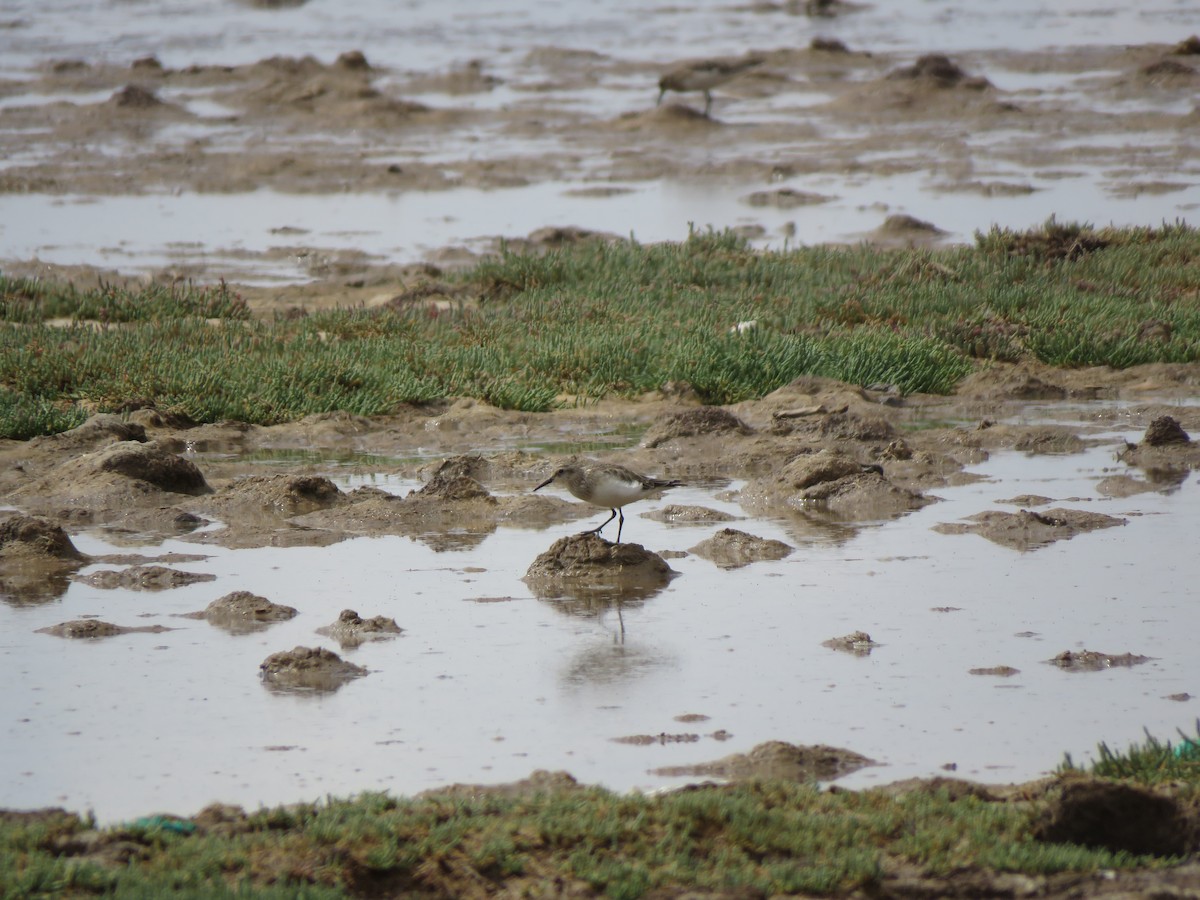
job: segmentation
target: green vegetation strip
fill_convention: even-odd
[[[460,276],[454,290],[465,298],[456,309],[433,311],[419,300],[401,309],[350,309],[271,321],[254,320],[229,286],[119,289],[107,284],[92,290],[0,276],[0,436],[18,438],[65,430],[92,413],[150,404],[201,422],[231,419],[270,424],[337,409],[364,415],[387,414],[401,405],[468,395],[507,409],[541,411],[560,403],[635,396],[673,382],[688,382],[707,403],[728,403],[761,396],[804,374],[822,375],[858,384],[889,383],[909,392],[947,393],[980,362],[1029,360],[1070,367],[1196,361],[1200,356],[1200,232],[1183,224],[1153,229],[1101,229],[1051,222],[1032,232],[995,231],[977,236],[975,246],[932,251],[817,247],[758,253],[730,233],[695,234],[679,244],[586,241],[542,256],[504,255]]]
[[[1171,865],[1177,858],[1144,856],[1036,839],[1054,791],[1003,802],[934,784],[902,794],[885,789],[828,792],[811,785],[764,781],[733,787],[706,787],[654,797],[617,795],[597,788],[570,789],[516,797],[464,791],[406,800],[379,794],[223,816],[205,826],[160,815],[101,832],[72,814],[52,813],[23,817],[0,813],[0,898],[58,895],[319,897],[416,895],[481,896],[515,882],[578,884],[607,897],[628,898],[682,889],[752,896],[786,893],[834,894],[875,887],[891,872],[904,871],[938,879],[971,870],[1035,875]],[[1200,797],[1200,744],[1186,737],[1177,747],[1153,741],[1118,754],[1103,748],[1094,776],[1116,763],[1133,784],[1143,774],[1156,784],[1168,777],[1183,806],[1195,809]]]

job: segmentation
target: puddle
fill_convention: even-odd
[[[744,199],[763,185],[660,181],[628,185],[628,190],[608,196],[578,196],[578,183],[547,183],[507,189],[466,188],[397,194],[296,195],[265,191],[236,195],[195,194],[101,197],[0,196],[0,209],[7,224],[0,224],[0,256],[68,265],[86,261],[127,271],[198,265],[246,283],[263,284],[309,280],[308,265],[323,252],[358,251],[382,263],[414,263],[441,247],[463,245],[480,252],[493,248],[496,237],[522,236],[544,226],[576,226],[650,242],[684,240],[690,228],[749,227],[763,233],[751,243],[778,249],[789,245],[855,241],[882,224],[887,215],[908,212],[947,231],[946,241],[968,242],[989,224],[1024,229],[1068,207],[1074,219],[1099,226],[1173,222],[1200,201],[1200,185],[1183,186],[1166,194],[1150,191],[1118,197],[1072,180],[1033,180],[1033,194],[981,198],[976,192],[934,190],[938,180],[920,172],[893,176],[834,180],[826,176],[789,180],[772,186],[835,197],[829,203],[788,209],[750,206]],[[278,233],[280,228],[302,228],[306,232],[292,241]]]
[[[1097,491],[1098,480],[1126,468],[1114,461],[1114,450],[1138,434],[1113,426],[1110,443],[1063,457],[1000,452],[974,470],[987,480],[936,492],[944,501],[875,528],[812,532],[777,519],[743,518],[735,527],[797,547],[789,558],[727,571],[690,554],[669,561],[681,575],[660,593],[622,602],[595,596],[586,603],[537,599],[520,579],[533,558],[557,538],[593,524],[589,518],[543,531],[503,528],[440,553],[415,538],[357,538],[325,547],[236,550],[172,540],[143,552],[209,554],[175,568],[216,576],[216,581],[157,592],[100,589],[75,582],[58,601],[30,606],[0,605],[0,653],[11,689],[0,695],[0,723],[8,778],[0,791],[0,806],[92,808],[105,823],[160,809],[187,814],[216,799],[253,806],[376,789],[407,793],[456,782],[520,779],[535,768],[566,769],[582,781],[650,791],[681,782],[649,771],[707,761],[770,739],[843,746],[885,763],[844,779],[849,787],[938,774],[952,762],[959,776],[986,781],[1020,781],[1048,772],[1066,751],[1085,761],[1099,740],[1119,747],[1149,732],[1168,737],[1190,714],[1167,695],[1196,693],[1194,549],[1200,539],[1200,487],[1194,474],[1172,492],[1109,500]],[[1053,497],[1058,504],[1127,518],[1129,523],[1021,554],[973,535],[939,535],[930,528],[988,510],[1017,508],[995,502],[1030,493]],[[258,666],[269,654],[298,645],[324,646],[371,671],[331,694],[272,693],[259,681]],[[735,485],[688,485],[629,510],[624,537],[658,551],[685,550],[711,536],[714,526],[668,526],[640,515],[668,503],[702,505],[745,516],[725,492]],[[202,621],[179,618],[236,589],[298,608],[297,617],[253,634],[231,635]],[[395,618],[405,634],[346,650],[314,633],[345,609]],[[1058,652],[1085,648],[1153,657],[1137,668],[1073,675],[1045,662]],[[87,641],[36,634],[37,629],[90,615],[125,626],[163,625],[176,630]],[[615,743],[628,735],[680,732],[677,716],[707,715],[694,743]],[[344,489],[366,484],[405,494],[416,482],[387,475],[337,473],[343,459],[325,465]],[[866,657],[834,652],[822,641],[863,630],[879,644]],[[75,542],[87,554],[130,552],[84,533]],[[1020,670],[1006,679],[968,674],[997,665]]]

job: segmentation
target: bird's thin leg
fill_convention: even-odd
[[[712,96],[710,90],[705,90],[706,104],[704,113],[705,117],[708,117],[710,112],[712,101]]]
[[[620,538],[624,520],[623,513],[623,508],[619,510],[619,519],[618,534],[616,543],[619,544],[620,542]]]
[[[617,517],[617,510],[612,508],[610,517],[604,521],[601,525],[596,528],[583,532],[585,534],[590,533],[599,535],[600,531],[610,522]],[[619,534],[618,536],[618,544],[619,542]]]
[[[661,88],[656,102],[656,106],[660,106],[663,98],[666,92],[666,88]]]

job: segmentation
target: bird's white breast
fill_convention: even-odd
[[[647,495],[640,481],[626,479],[613,475],[600,475],[594,478],[591,497],[580,497],[598,506],[617,508]]]

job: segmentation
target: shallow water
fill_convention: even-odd
[[[1195,716],[1195,705],[1165,698],[1184,691],[1200,694],[1195,657],[1195,547],[1200,539],[1200,488],[1193,474],[1175,491],[1108,500],[1095,490],[1098,479],[1126,468],[1113,455],[1127,437],[1118,420],[1099,446],[1077,455],[1042,456],[1000,452],[974,470],[987,480],[935,492],[943,502],[858,533],[749,518],[732,526],[797,547],[788,559],[727,572],[694,555],[669,561],[681,575],[658,595],[581,616],[533,595],[520,578],[537,553],[584,522],[539,531],[502,528],[472,547],[443,553],[404,537],[359,538],[324,548],[228,550],[175,541],[146,552],[210,553],[209,559],[175,567],[217,575],[217,581],[161,592],[105,591],[74,582],[59,601],[37,606],[0,605],[0,663],[10,689],[0,694],[0,748],[9,777],[0,789],[0,806],[91,808],[106,822],[161,809],[186,814],[216,800],[252,806],[375,789],[407,793],[456,782],[495,782],[523,777],[535,768],[566,769],[582,781],[651,791],[681,782],[650,770],[714,759],[772,739],[844,746],[881,762],[843,781],[855,787],[958,768],[957,775],[984,781],[1019,781],[1048,772],[1067,752],[1086,760],[1101,739],[1119,747],[1150,733],[1169,738]],[[995,502],[1028,492],[1052,496],[1061,505],[1126,517],[1129,523],[1021,554],[972,535],[941,535],[930,527],[986,510],[1017,508]],[[257,666],[268,654],[299,644],[328,646],[372,672],[329,695],[278,694],[263,687]],[[175,618],[233,590],[250,590],[301,610],[297,618],[251,635],[233,636],[202,621]],[[407,632],[399,638],[345,650],[314,633],[345,608],[394,617]],[[715,532],[716,526],[668,526],[640,516],[667,499],[630,508],[624,537],[659,551],[688,549]],[[34,630],[85,615],[124,625],[164,624],[177,630],[84,641],[34,634]],[[1075,674],[1045,662],[1065,649],[1153,656],[1137,667]],[[828,650],[820,642],[862,628],[881,645],[865,658]],[[690,486],[672,491],[668,500],[742,512],[721,490]],[[403,494],[414,484],[388,476],[339,474],[329,468],[343,488],[368,483]],[[615,744],[630,735],[692,734],[694,743]],[[87,553],[124,552],[89,534],[76,542]],[[1011,678],[969,675],[968,669],[1001,665],[1021,670]],[[1077,414],[1088,422],[1105,408],[1100,403]],[[684,724],[675,717],[700,713],[708,720]]]
[[[531,47],[554,46],[618,55],[706,56],[789,43],[804,44],[816,34],[835,36],[849,44],[921,52],[933,47],[942,52],[974,51],[996,47],[1022,49],[1179,40],[1197,24],[1194,4],[1187,0],[1152,0],[1142,4],[1065,0],[1049,5],[1039,0],[1016,0],[1000,5],[984,0],[900,0],[830,19],[785,14],[783,9],[758,13],[723,0],[698,0],[685,6],[630,0],[575,6],[544,0],[525,0],[500,7],[485,0],[366,0],[348,8],[329,0],[315,0],[294,8],[267,10],[231,1],[199,5],[177,0],[7,0],[3,13],[5,50],[0,75],[15,77],[44,59],[82,57],[122,62],[152,52],[171,68],[202,62],[235,65],[282,53],[331,59],[351,46],[408,70],[432,69],[477,58],[518,59]]]
[[[919,153],[900,151],[901,164],[919,172],[888,177],[858,175],[852,148],[844,172],[793,175],[770,185],[735,178],[694,183],[669,179],[614,185],[631,189],[612,197],[580,197],[570,189],[585,183],[608,183],[609,150],[555,134],[515,138],[494,127],[452,129],[363,150],[380,165],[560,152],[576,157],[570,180],[495,190],[472,188],[426,192],[289,196],[271,192],[100,197],[1,194],[0,258],[104,266],[131,273],[198,264],[205,278],[227,277],[257,283],[307,281],[310,255],[275,251],[293,242],[272,232],[284,225],[308,230],[294,242],[327,250],[362,250],[382,262],[411,263],[448,244],[483,250],[489,238],[523,236],[544,225],[571,225],[654,241],[683,239],[690,228],[761,226],[757,246],[859,240],[892,213],[909,213],[939,226],[949,241],[967,241],[990,225],[1031,228],[1051,216],[1098,225],[1155,225],[1193,216],[1200,198],[1194,141],[1188,128],[1155,140],[1159,146],[1177,147],[1176,188],[1140,191],[1098,151],[1110,139],[1127,145],[1128,135],[1014,135],[1012,142],[973,143],[968,120],[961,138],[981,181],[1006,181],[1035,189],[1013,197],[944,192],[944,177]],[[1032,0],[1001,4],[987,0],[881,3],[828,20],[788,14],[784,4],[765,12],[713,0],[678,6],[622,0],[582,7],[531,0],[501,7],[475,0],[394,3],[370,0],[351,9],[318,0],[291,9],[263,10],[233,2],[207,5],[141,0],[9,0],[0,19],[0,77],[23,80],[48,60],[74,58],[121,64],[151,54],[171,69],[196,63],[240,65],[279,54],[332,60],[347,49],[360,49],[395,77],[445,72],[479,58],[505,84],[493,91],[453,97],[453,106],[471,110],[546,103],[607,119],[650,107],[654,94],[652,77],[615,77],[583,87],[535,93],[538,72],[528,61],[530,50],[549,47],[598,52],[617,59],[657,61],[809,44],[816,35],[840,39],[849,46],[914,57],[927,52],[970,53],[1176,42],[1198,27],[1193,3],[1179,0],[1134,4],[1070,0],[1050,5]],[[154,140],[182,148],[202,134],[213,151],[254,141],[254,126],[220,125],[220,96],[182,97],[183,104],[210,121],[165,127]],[[718,97],[717,115],[736,130],[803,115],[805,106],[826,99],[818,84],[777,97],[734,103]],[[1069,75],[1010,73],[994,62],[983,70],[999,88],[1034,91],[1034,101],[1077,105],[1087,90]],[[748,152],[768,164],[804,158],[805,146],[740,143],[691,141],[677,152],[702,154],[715,170]],[[1069,148],[1074,139],[1089,149],[1062,172],[1008,161],[1031,142]],[[831,203],[789,210],[749,207],[744,196],[769,186],[832,195]],[[1185,117],[1195,99],[1164,91],[1162,100],[1086,98],[1112,112],[1130,112],[1129,104]],[[0,99],[0,108],[65,99],[17,93]],[[130,148],[100,143],[86,151],[120,159]],[[321,140],[355,142],[356,135],[330,133]],[[414,96],[445,107],[446,95]],[[947,166],[959,166],[961,153],[948,149]],[[72,102],[96,103],[103,97],[80,94]]]

